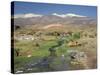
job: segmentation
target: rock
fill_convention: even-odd
[[[73,65],[82,65],[84,67],[82,68],[88,69],[89,68],[88,65],[87,60],[88,62],[87,58],[87,54],[86,56],[85,52],[81,52],[77,50],[69,50],[68,53],[70,59],[70,63]]]
[[[28,58],[32,56],[33,55],[27,55]]]
[[[86,54],[83,52],[81,52],[77,50],[69,50],[68,53],[71,60],[75,60],[79,62],[82,61],[86,60],[87,58]]]

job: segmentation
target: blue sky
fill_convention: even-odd
[[[35,3],[31,2],[33,3],[29,2],[14,2],[14,14],[23,14],[32,13],[45,15],[49,15],[53,13],[63,14],[72,13],[85,16],[92,17],[96,18],[97,16],[97,7],[95,6],[86,6],[74,5],[70,5],[64,4],[66,5],[62,4],[54,4],[40,3]]]

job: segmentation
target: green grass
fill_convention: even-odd
[[[51,41],[42,41],[38,44],[40,44],[40,47],[36,47],[35,44],[35,42],[33,41],[19,41],[15,42],[15,49],[19,49],[21,53],[22,51],[25,55],[25,52],[27,52],[31,51],[32,57],[30,58],[29,59],[26,54],[26,56],[21,55],[23,56],[19,56],[17,57],[15,56],[14,60],[15,68],[18,68],[24,66],[26,63],[32,61],[30,60],[34,60],[34,62],[36,58],[41,58],[46,56],[50,56],[48,55],[50,54],[48,49],[52,46],[57,45],[57,41],[59,40],[55,40]],[[62,45],[61,47],[57,48],[56,52],[58,56],[60,56],[64,53],[65,53],[67,49],[66,50],[66,46],[65,48],[66,44]]]

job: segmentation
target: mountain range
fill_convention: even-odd
[[[68,25],[96,25],[97,21],[96,19],[89,17],[81,15],[73,14],[74,13],[63,14],[59,14],[55,13],[48,15],[43,15],[37,14],[29,13],[27,14],[20,14],[14,15],[13,14],[12,19],[14,19],[14,25],[20,26],[31,25],[46,25],[51,24],[58,23],[66,25],[70,24]]]

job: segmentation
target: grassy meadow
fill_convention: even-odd
[[[25,27],[17,29],[14,32],[14,37],[18,37],[14,39],[14,63],[15,73],[17,70],[24,69],[25,69],[25,66],[29,63],[35,63],[39,60],[41,60],[46,57],[47,58],[49,59],[52,58],[51,56],[50,58],[50,53],[49,48],[56,45],[61,41],[63,40],[63,44],[60,46],[55,48],[56,52],[55,51],[56,55],[57,56],[53,57],[53,61],[54,62],[49,63],[49,68],[51,69],[43,68],[32,67],[32,70],[30,71],[23,71],[26,72],[37,72],[52,71],[67,70],[71,70],[88,69],[93,69],[97,67],[96,63],[97,57],[96,58],[97,42],[97,35],[96,26],[94,25],[88,26],[81,26],[75,25],[77,26],[67,25],[63,25],[66,27],[62,28],[58,27],[55,28],[41,29],[41,26],[36,27],[38,26]],[[80,52],[84,52],[87,57],[85,60],[75,61],[71,60],[69,56],[71,55],[67,52],[71,50],[76,50]],[[19,40],[20,37],[24,35],[25,36],[30,35],[34,38],[33,40],[29,39],[23,39]],[[61,61],[63,61],[62,59],[62,55],[64,55],[64,62]],[[63,64],[64,63],[64,66]]]

